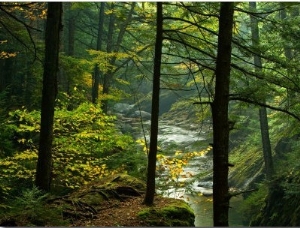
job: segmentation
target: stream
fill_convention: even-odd
[[[169,197],[182,199],[189,203],[195,214],[195,227],[204,227],[213,226],[213,215],[212,192],[212,156],[208,154],[206,155],[196,156],[189,160],[188,164],[183,167],[183,171],[181,177],[176,180],[180,183],[188,183],[188,188],[182,187],[171,186],[167,189],[160,189],[159,187],[157,192]],[[159,146],[165,155],[170,157],[174,156],[175,150],[180,150],[184,153],[203,150],[209,143],[208,139],[206,138],[207,132],[199,130],[189,130],[187,125],[175,125],[166,121],[159,121],[159,133],[158,138]],[[241,197],[233,197],[230,202],[229,221],[229,226],[242,226],[242,218],[239,212],[239,207],[244,199]],[[166,171],[159,174],[157,178],[157,186],[169,186],[165,182],[164,176],[168,177]],[[207,172],[209,174],[201,178],[192,178],[189,176]],[[149,129],[150,121],[144,122],[144,129]],[[149,142],[149,132],[146,132],[146,138]],[[142,133],[140,133],[138,137],[143,138]]]

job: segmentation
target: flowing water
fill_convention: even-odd
[[[183,173],[177,181],[183,183],[189,183],[189,188],[172,187],[172,186],[167,189],[161,189],[157,191],[168,197],[178,198],[182,199],[189,203],[195,214],[195,226],[200,227],[204,227],[213,226],[213,216],[212,193],[212,178],[207,178],[203,180],[200,178],[193,181],[186,174],[191,174],[195,175],[202,172],[212,171],[212,157],[208,155],[204,155],[200,156],[197,156],[190,160],[187,166],[183,168]],[[203,141],[202,147],[209,144],[207,143],[205,132],[200,133],[194,130],[188,130],[185,128],[161,121],[159,124],[159,133],[158,138],[159,144],[163,151],[170,149],[170,145],[174,150],[182,150],[186,152],[198,151],[204,148],[199,148],[199,142]],[[233,197],[230,202],[229,221],[229,226],[242,226],[242,219],[239,211],[239,207],[243,201],[242,197]],[[164,173],[161,173],[157,179],[158,185],[164,185]],[[145,126],[150,123],[146,121]],[[172,152],[167,155],[172,156]],[[146,139],[149,140],[149,139],[146,135]]]

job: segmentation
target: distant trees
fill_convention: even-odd
[[[39,43],[42,33],[41,27],[42,27],[44,15],[42,14],[46,3],[18,3],[2,2],[0,5],[0,26],[1,24],[0,41],[1,50],[0,57],[0,92],[6,91],[8,101],[6,105],[8,109],[25,106],[31,109],[38,107],[40,101],[37,92],[39,83],[35,83],[41,78],[39,74],[41,69],[41,53]]]
[[[52,151],[53,129],[55,100],[57,93],[57,91],[58,58],[60,41],[59,37],[62,26],[61,22],[62,10],[62,3],[50,2],[48,4],[45,38],[45,59],[44,63],[43,86],[41,110],[41,123],[39,147],[38,159],[36,173],[36,186],[42,190],[48,191],[50,190],[52,166]]]

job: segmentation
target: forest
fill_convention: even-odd
[[[300,80],[297,75],[300,71],[300,43],[300,2],[78,2],[0,2],[0,226],[300,226],[300,152],[297,146],[300,142],[300,107],[297,100],[300,95]]]

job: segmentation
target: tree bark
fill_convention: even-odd
[[[218,48],[216,66],[216,72],[215,93],[214,100],[212,104],[213,126],[213,202],[213,214],[214,226],[228,226],[228,220],[229,202],[230,198],[228,190],[228,161],[229,139],[229,124],[228,115],[229,93],[230,72],[231,56],[231,48],[234,7],[234,2],[222,2],[220,9],[218,44]]]
[[[114,26],[115,16],[116,15],[112,14],[110,16],[108,28],[107,41],[107,46],[106,50],[109,55],[113,50],[113,38]],[[109,72],[106,72],[103,76],[103,94],[109,94],[110,85],[111,77],[110,79],[111,75]],[[105,112],[103,113],[107,113],[108,109],[108,103],[107,99],[105,99],[102,104],[102,110]],[[114,3],[112,3],[110,10],[113,10],[114,8]]]
[[[105,2],[101,2],[99,12],[98,30],[97,45],[96,50],[101,50],[102,45],[103,33],[104,18],[104,14]],[[92,102],[96,104],[98,99],[99,90],[100,78],[100,70],[98,64],[96,64],[94,68],[93,80],[92,93]]]
[[[162,52],[163,30],[163,21],[162,6],[162,2],[157,2],[157,14],[156,41],[155,46],[154,69],[153,80],[152,101],[151,124],[150,147],[148,156],[147,179],[147,185],[145,197],[144,202],[147,205],[152,205],[154,200],[155,190],[155,176],[156,166],[157,144],[158,128],[159,106],[160,79],[161,58]]]
[[[54,2],[49,2],[48,7],[45,40],[45,58],[43,80],[42,102],[41,107],[41,123],[39,147],[37,167],[36,170],[36,186],[42,190],[49,191],[51,183],[52,159],[52,151],[53,129],[54,110],[56,94],[57,94],[57,78],[58,66],[59,40],[60,31],[62,27],[61,23],[62,7],[62,3]]]

